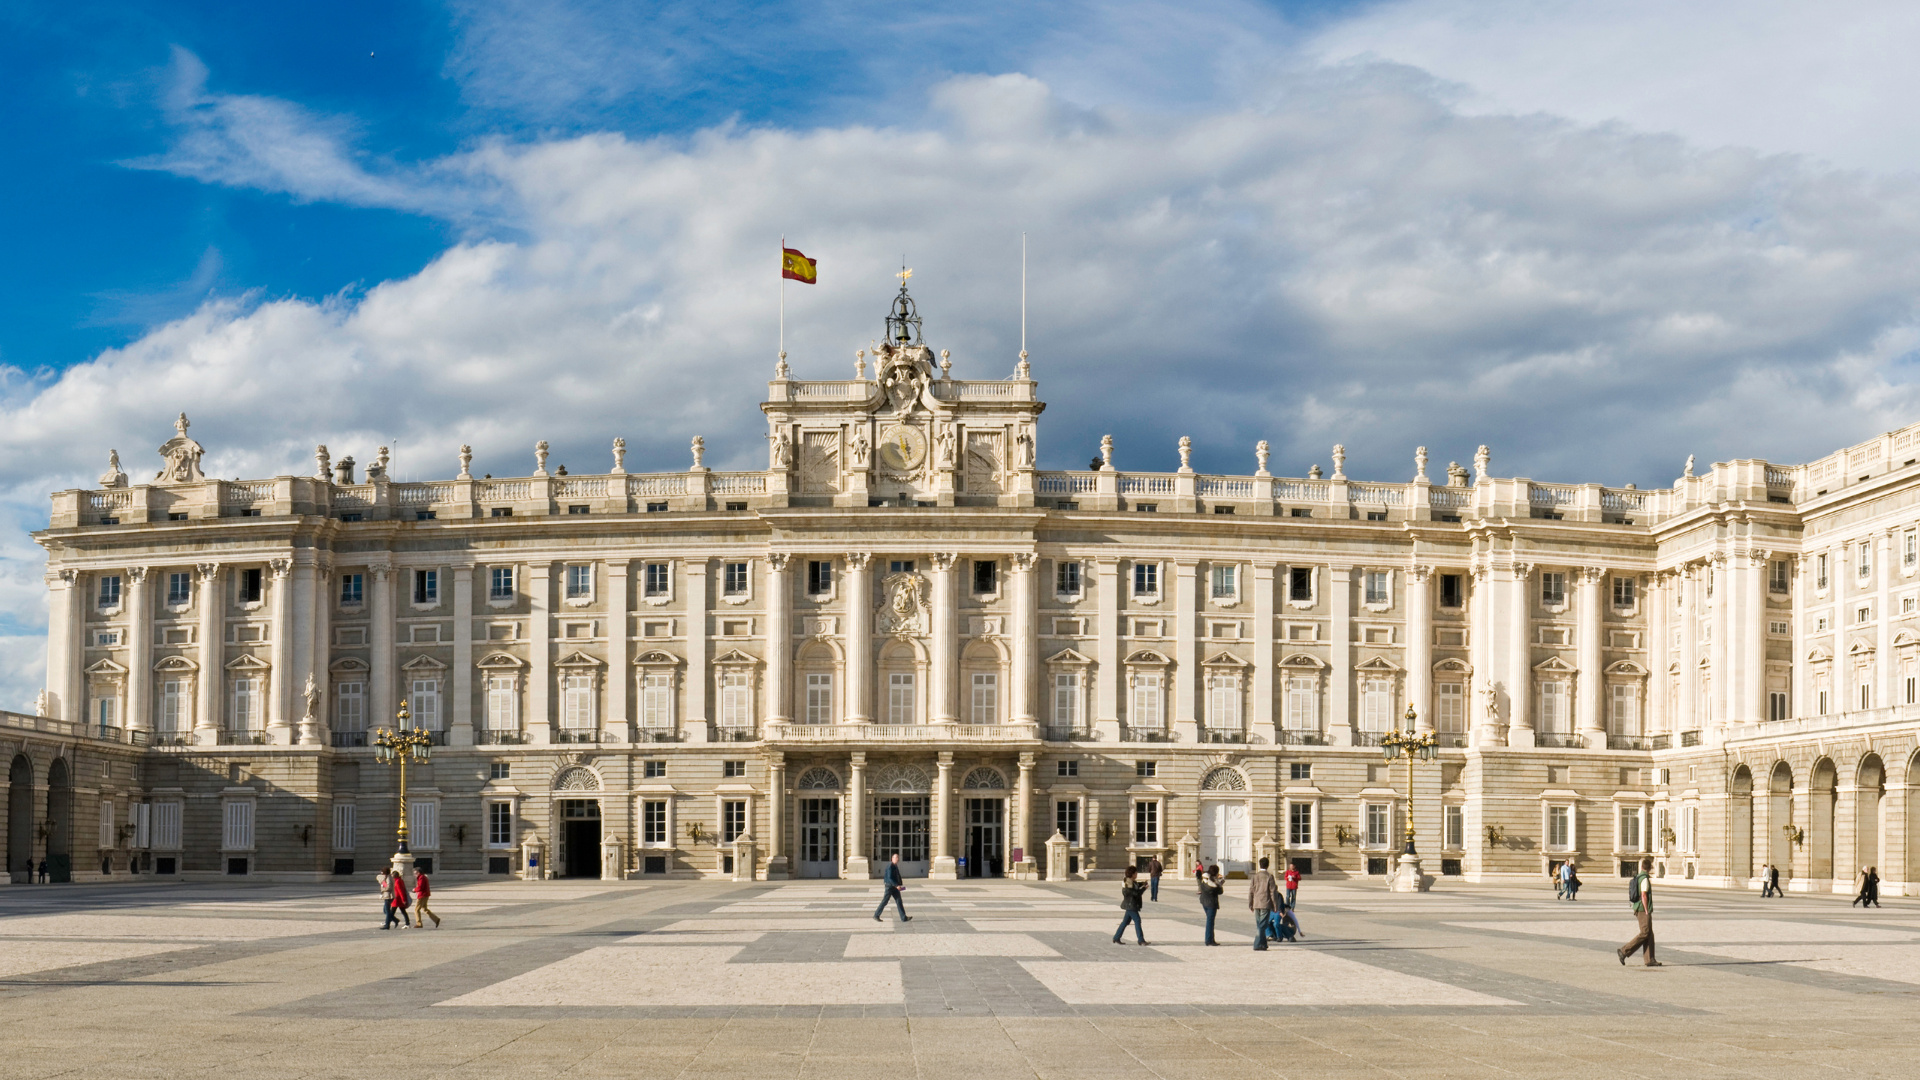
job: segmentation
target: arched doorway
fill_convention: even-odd
[[[1791,836],[1786,827],[1794,823],[1792,799],[1792,772],[1789,764],[1783,761],[1777,763],[1770,775],[1768,799],[1768,846],[1770,864],[1781,872],[1783,880],[1790,877],[1793,864],[1793,844]]]
[[[1809,877],[1811,882],[1831,881],[1835,876],[1835,812],[1837,800],[1837,771],[1830,759],[1821,758],[1812,770],[1809,792],[1809,812],[1807,838]]]
[[[1736,883],[1743,883],[1753,877],[1753,833],[1752,774],[1746,765],[1739,765],[1733,775],[1728,806],[1729,877]]]
[[[1885,782],[1885,766],[1877,754],[1870,753],[1862,759],[1857,774],[1856,822],[1855,845],[1856,861],[1862,866],[1879,866],[1881,859],[1882,811]]]
[[[963,779],[965,826],[962,850],[967,861],[962,877],[1000,877],[1004,871],[1006,854],[1007,816],[1006,781],[1000,770],[983,766],[969,771]]]
[[[47,825],[46,856],[50,884],[71,882],[71,847],[73,804],[70,769],[65,758],[56,758],[49,769],[45,820]]]
[[[23,753],[15,757],[10,768],[6,868],[14,883],[31,883],[31,864],[33,849],[34,818],[33,809],[33,771],[31,759]]]

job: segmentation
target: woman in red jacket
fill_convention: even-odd
[[[382,928],[388,930],[396,919],[402,928],[411,928],[408,912],[410,897],[403,875],[397,872],[390,875],[390,883],[391,891],[387,925]]]

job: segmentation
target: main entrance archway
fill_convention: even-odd
[[[561,833],[562,850],[558,861],[566,878],[599,878],[601,874],[601,818],[599,801],[594,799],[566,799],[560,801]]]

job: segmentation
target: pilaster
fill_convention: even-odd
[[[958,556],[950,553],[935,553],[929,557],[934,572],[932,586],[932,655],[930,677],[929,720],[933,723],[957,723],[959,719],[955,695],[959,650],[958,617],[956,596]]]
[[[951,853],[951,778],[954,756],[951,752],[940,752],[937,759],[937,773],[930,826],[932,834],[933,846],[929,877],[935,880],[954,880],[958,877],[956,862]]]
[[[552,658],[552,623],[553,563],[535,562],[523,566],[522,571],[526,579],[529,602],[529,663],[527,693],[528,710],[525,730],[531,745],[546,745],[551,742],[553,677]],[[689,643],[694,640],[695,628],[689,626]]]
[[[396,679],[393,565],[382,560],[368,566],[367,571],[371,579],[370,630],[369,714],[367,718],[368,731],[396,725],[397,700],[395,694]]]
[[[1603,606],[1607,601],[1604,585],[1607,575],[1603,568],[1590,566],[1578,569],[1578,641],[1576,649],[1576,729],[1591,749],[1606,749],[1608,730],[1603,712],[1605,679],[1602,662]]]
[[[631,562],[623,557],[606,561],[604,565],[607,610],[605,635],[607,672],[606,683],[607,715],[602,729],[618,733],[621,742],[633,742],[634,724],[629,700],[632,687],[629,608],[631,592]]]
[[[469,566],[452,567],[453,633],[453,659],[451,677],[452,720],[449,732],[450,745],[469,746],[474,744],[474,707],[473,692],[476,675],[473,654],[473,568]]]
[[[1274,746],[1278,738],[1276,719],[1276,614],[1275,609],[1276,565],[1271,563],[1255,563],[1252,576],[1252,594],[1254,615],[1253,640],[1253,670],[1251,680],[1251,732],[1255,741]]]
[[[690,742],[704,743],[711,740],[713,730],[708,699],[711,682],[710,667],[711,646],[708,626],[709,560],[705,558],[690,558],[685,562],[686,662],[686,707],[681,726],[685,738]]]
[[[1171,729],[1177,742],[1192,744],[1199,740],[1198,698],[1200,665],[1197,616],[1200,600],[1197,587],[1198,565],[1194,560],[1178,560],[1173,563],[1172,613],[1175,632],[1171,696]]]
[[[792,656],[792,579],[789,571],[790,555],[783,552],[771,552],[766,556],[767,570],[765,611],[766,718],[769,723],[784,724],[791,719],[793,696],[791,684]],[[774,852],[780,851],[776,838]]]
[[[196,683],[196,703],[193,740],[196,745],[217,745],[221,714],[220,703],[224,680],[223,629],[221,617],[224,604],[220,564],[209,562],[196,565],[199,607],[197,632],[200,669]]]
[[[1434,718],[1432,714],[1432,673],[1433,655],[1431,583],[1433,567],[1416,563],[1408,568],[1404,593],[1406,641],[1407,692],[1410,703],[1417,715],[1415,731],[1430,732],[1434,730]]]
[[[153,715],[153,662],[152,587],[148,567],[128,567],[127,625],[128,661],[126,729],[130,732],[145,732],[151,730]]]
[[[1348,746],[1354,745],[1354,726],[1351,700],[1353,685],[1352,567],[1348,566],[1328,566],[1326,570],[1326,592],[1330,613],[1330,668],[1328,690],[1328,735],[1331,745]]]
[[[854,552],[844,556],[847,568],[846,580],[844,644],[845,648],[844,669],[845,686],[843,690],[846,721],[854,723],[866,723],[872,720],[873,669],[872,626],[873,608],[870,566],[872,558],[869,552]]]
[[[293,652],[292,562],[289,558],[272,559],[268,566],[271,576],[270,672],[268,690],[266,728],[269,742],[274,745],[289,745],[293,742],[292,711],[295,694]]]

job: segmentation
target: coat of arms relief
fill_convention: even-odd
[[[884,635],[907,636],[923,636],[929,633],[931,624],[930,585],[927,579],[916,572],[908,571],[890,575],[883,582],[884,599],[880,611],[879,632]]]

